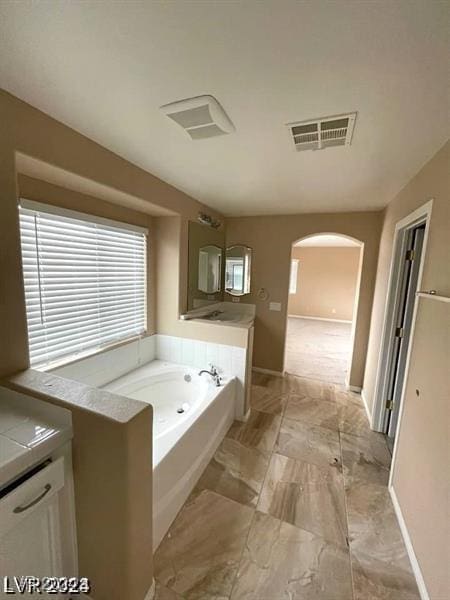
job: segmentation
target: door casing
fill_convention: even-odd
[[[384,315],[384,320],[375,387],[374,404],[372,419],[372,427],[375,431],[384,432],[386,421],[386,397],[389,380],[389,367],[392,356],[393,341],[395,337],[396,319],[400,299],[403,258],[405,254],[408,235],[409,231],[421,224],[425,224],[425,230],[416,290],[420,290],[424,263],[426,253],[433,199],[430,200],[397,223],[395,228],[393,250],[390,268],[388,291]],[[411,323],[407,354],[405,363],[397,426],[397,433],[401,422],[403,400],[409,365],[409,360],[413,339],[417,308],[417,300],[416,298]],[[399,436],[395,435],[396,442]]]

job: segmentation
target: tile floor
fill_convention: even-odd
[[[290,376],[282,378],[254,374],[252,390],[252,412],[247,423],[234,423],[155,554],[156,600],[420,600],[387,488],[390,459],[384,436],[370,431],[359,395],[345,391],[341,386]]]
[[[351,324],[289,317],[287,325],[285,370],[289,373],[299,376],[328,381],[344,385],[351,348]]]

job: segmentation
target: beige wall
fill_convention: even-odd
[[[297,293],[289,294],[288,307],[288,315],[294,315],[334,319],[352,321],[359,270],[360,247],[297,247],[293,246],[291,258],[299,261],[297,280]]]
[[[376,269],[382,214],[377,212],[317,214],[231,218],[226,219],[226,235],[227,245],[244,244],[253,248],[251,294],[243,297],[242,301],[256,304],[254,366],[275,371],[283,371],[291,247],[293,242],[310,235],[322,233],[333,233],[346,235],[363,243],[364,247],[361,277],[361,290],[356,319],[355,348],[350,373],[350,383],[355,386],[362,386]],[[270,301],[282,303],[281,312],[269,311]],[[265,288],[269,294],[268,300],[261,300],[256,293],[261,288]]]
[[[79,210],[140,224],[151,223],[147,214],[178,213],[183,224],[190,218],[195,219],[199,210],[220,216],[190,197],[4,91],[0,93],[0,377],[26,369],[29,364],[18,216],[18,199],[20,194]],[[90,422],[86,415],[79,419],[74,411],[75,435],[74,448],[83,447],[84,453],[75,470],[75,485],[80,564],[86,574],[90,572],[98,600],[115,599],[142,600],[152,581],[151,538],[151,503],[146,495],[147,488],[151,490],[151,424],[148,419],[133,426],[133,440],[122,428],[111,435],[113,427],[109,422]],[[116,471],[112,465],[109,474],[120,481],[122,491],[115,493],[105,480],[107,461],[94,459],[89,453],[99,451],[104,458],[114,446]],[[178,235],[176,276],[185,282],[188,261],[179,261],[179,255],[187,256],[187,235]],[[151,254],[155,243],[150,237],[149,249]],[[169,314],[169,320],[178,318],[178,312]],[[114,205],[125,202],[129,209]],[[144,483],[143,478],[144,461],[146,466]],[[54,184],[48,187],[41,180]],[[165,296],[161,311],[165,310]]]
[[[412,343],[411,361],[403,404],[404,410],[399,429],[393,484],[431,600],[450,598],[450,586],[448,578],[449,551],[448,508],[450,478],[449,461],[450,455],[449,440],[450,398],[448,368],[449,350],[449,305],[428,299],[419,299],[417,324]],[[395,224],[430,199],[434,198],[421,288],[425,290],[435,289],[442,296],[450,296],[450,168],[450,143],[447,143],[402,190],[389,205],[385,212],[380,249],[366,372],[364,382],[364,393],[369,407],[373,410],[374,391],[387,293]]]
[[[157,213],[163,211],[181,214],[184,219],[196,219],[199,209],[220,218],[218,214],[182,192],[132,164],[73,130],[0,89],[0,240],[0,338],[3,342],[0,348],[0,376],[28,367],[28,356],[25,311],[21,264],[17,203],[19,193],[18,186],[18,173],[32,162],[36,170],[42,164],[42,171],[35,174],[34,179],[45,179],[54,175],[56,168],[58,176],[58,186],[70,189],[82,181],[85,189],[97,189],[113,203],[127,203],[129,207],[137,206],[140,212]],[[180,237],[181,251],[187,256],[187,235]],[[187,261],[179,277],[186,277]],[[97,198],[92,203],[102,204]],[[23,159],[31,156],[32,161]]]

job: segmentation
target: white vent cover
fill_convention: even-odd
[[[191,138],[195,140],[213,137],[233,132],[235,128],[233,124],[219,103],[213,96],[208,95],[204,95],[167,104],[160,107],[163,112],[187,131]]]
[[[338,115],[300,122],[287,124],[295,147],[297,151],[310,150],[318,150],[334,146],[345,146],[350,145],[356,118],[356,112],[343,115]]]

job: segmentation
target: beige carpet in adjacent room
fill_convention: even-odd
[[[351,324],[292,317],[288,317],[286,345],[285,370],[289,373],[300,376],[344,385],[351,348]]]

